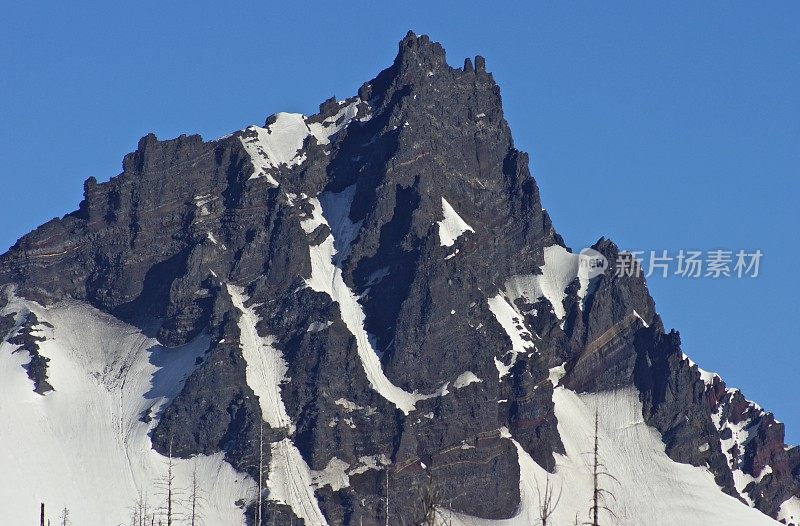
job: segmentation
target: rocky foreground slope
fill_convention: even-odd
[[[665,331],[643,277],[617,275],[612,267],[594,277],[566,247],[543,208],[525,153],[515,150],[498,89],[481,56],[457,69],[448,65],[441,45],[410,33],[401,41],[395,62],[346,101],[327,100],[316,116],[276,113],[264,123],[211,142],[194,135],[163,141],[149,134],[123,162],[123,173],[102,184],[89,178],[79,210],[36,228],[0,258],[0,338],[1,432],[2,470],[0,514],[19,524],[36,519],[40,500],[69,507],[78,524],[127,522],[134,501],[162,502],[166,455],[176,456],[175,484],[186,489],[195,470],[204,489],[206,524],[256,523],[260,464],[262,524],[386,524],[412,524],[421,518],[421,495],[432,488],[447,517],[455,524],[535,524],[540,493],[548,481],[564,489],[555,524],[587,520],[592,480],[586,455],[593,447],[595,413],[600,416],[600,453],[613,476],[610,524],[763,524],[800,522],[800,448],[785,447],[783,425],[716,376],[703,372],[681,352],[679,334]],[[613,242],[602,239],[592,248],[614,263],[620,254]]]

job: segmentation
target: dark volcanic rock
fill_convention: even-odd
[[[41,395],[54,390],[52,386],[48,381],[47,373],[48,363],[50,359],[44,356],[39,353],[39,344],[47,338],[35,334],[39,329],[40,322],[35,314],[31,312],[26,314],[17,334],[7,340],[11,344],[19,347],[13,352],[27,352],[30,356],[30,362],[25,366],[28,376],[34,383],[34,391]],[[1,322],[7,327],[13,323],[13,317],[10,321],[6,315]],[[45,321],[41,324],[49,326]]]

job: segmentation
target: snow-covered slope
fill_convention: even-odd
[[[196,361],[208,347],[208,337],[200,336],[182,348],[166,349],[134,327],[81,303],[64,303],[46,309],[34,303],[13,298],[2,313],[16,312],[18,321],[31,310],[40,321],[38,335],[47,339],[39,344],[41,354],[50,359],[48,375],[55,390],[42,397],[34,392],[23,367],[30,359],[26,352],[14,352],[15,346],[5,342],[0,347],[0,384],[4,388],[0,402],[0,504],[0,523],[10,525],[37,524],[40,502],[45,502],[52,517],[67,506],[73,524],[90,526],[129,524],[132,505],[143,496],[151,507],[161,507],[165,497],[159,483],[166,476],[168,459],[152,450],[149,434],[163,405],[177,394]],[[218,454],[174,461],[175,486],[185,498],[195,468],[204,500],[203,511],[206,526],[224,526],[241,523],[242,510],[233,503],[242,498],[248,503],[254,495],[254,481],[236,471]],[[176,506],[176,513],[186,513],[184,498]]]
[[[167,350],[136,328],[78,302],[47,308],[14,297],[2,313],[16,312],[18,321],[30,310],[39,318],[40,353],[51,360],[49,379],[56,390],[43,397],[35,393],[23,369],[29,357],[6,342],[0,348],[0,380],[5,390],[0,402],[0,421],[15,424],[0,427],[1,456],[4,476],[0,480],[0,494],[5,505],[3,515],[8,524],[35,523],[40,502],[45,500],[52,511],[67,506],[75,524],[114,524],[128,521],[132,504],[143,495],[155,506],[163,497],[156,482],[166,474],[167,459],[152,450],[148,433],[154,424],[141,421],[146,414],[156,418],[162,405],[174,396],[209,344],[203,335],[183,348]],[[593,446],[593,419],[596,410],[600,417],[600,457],[617,481],[607,479],[604,484],[617,498],[607,503],[618,517],[618,524],[728,524],[761,526],[777,522],[721,492],[707,470],[673,462],[666,456],[659,434],[643,422],[637,393],[632,389],[588,395],[557,388],[554,397],[560,432],[567,454],[557,456],[557,472],[550,476],[516,443],[520,463],[522,504],[515,518],[504,521],[490,521],[454,515],[456,525],[535,525],[539,495],[547,480],[562,492],[554,524],[570,524],[576,515],[585,520],[591,493],[590,452]],[[203,509],[207,525],[240,524],[242,511],[233,504],[240,499],[248,502],[253,498],[255,481],[235,471],[218,455],[175,461],[176,487],[188,488],[192,470],[197,469],[207,504]],[[273,444],[268,486],[275,498],[289,503],[299,516],[325,523],[312,493],[320,474],[309,470],[289,438]],[[252,357],[265,357],[265,345],[257,342],[252,312],[243,306],[246,299],[240,289],[233,288],[234,304],[243,312],[242,323],[251,337],[242,337]],[[281,379],[280,356],[276,353],[269,374],[254,375],[254,387],[277,387]],[[291,426],[277,390],[277,398],[270,397],[265,417],[284,427]],[[782,507],[782,518],[797,515],[796,499]],[[45,478],[27,468],[32,464],[50,466]],[[92,498],[99,488],[104,488],[103,498]],[[300,491],[287,477],[302,481]]]
[[[720,491],[711,473],[704,469],[674,462],[665,454],[660,435],[644,423],[638,393],[632,388],[609,392],[579,395],[562,387],[555,389],[554,398],[559,432],[565,447],[566,455],[556,455],[556,474],[548,474],[516,443],[522,476],[520,482],[521,506],[514,518],[502,521],[491,521],[453,515],[454,524],[469,526],[521,526],[539,523],[539,494],[544,491],[548,478],[560,500],[551,521],[557,525],[572,525],[577,517],[580,523],[587,521],[592,493],[592,459],[595,411],[599,417],[599,456],[606,469],[615,479],[601,477],[602,487],[615,495],[604,500],[616,517],[601,511],[601,524],[665,526],[679,524],[685,526],[729,525],[742,526],[767,526],[779,523]]]
[[[272,122],[263,127],[251,126],[242,131],[239,139],[249,156],[254,167],[250,179],[265,177],[273,186],[278,186],[279,182],[272,175],[279,166],[291,166],[303,163],[306,155],[300,152],[307,137],[313,136],[319,144],[325,145],[329,144],[331,136],[346,127],[358,114],[358,105],[354,102],[348,104],[341,102],[339,111],[332,116],[319,122],[310,122],[306,116],[296,113],[280,112],[274,115]]]
[[[246,381],[259,399],[263,419],[271,427],[277,429],[285,428],[291,432],[293,427],[280,393],[280,385],[286,380],[287,365],[280,351],[275,348],[270,337],[260,337],[255,329],[258,319],[252,308],[245,307],[245,303],[248,299],[241,288],[229,285],[228,290],[231,296],[234,307],[240,310],[241,316],[239,322],[240,336],[242,353],[247,363],[246,374]]]
[[[506,292],[513,304],[520,297],[530,304],[541,298],[546,298],[552,305],[554,311],[559,319],[563,319],[566,314],[563,303],[566,296],[566,289],[574,279],[579,278],[578,296],[582,301],[589,292],[592,278],[602,273],[605,268],[595,268],[588,265],[588,261],[602,255],[591,249],[586,249],[578,254],[573,254],[560,245],[553,245],[544,248],[544,264],[541,268],[541,274],[513,276],[506,284]]]

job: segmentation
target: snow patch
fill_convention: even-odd
[[[452,386],[456,389],[460,389],[469,385],[473,383],[479,383],[483,381],[475,375],[472,371],[466,371],[457,377]]]
[[[566,314],[563,302],[566,297],[565,290],[577,277],[579,281],[578,298],[580,299],[579,306],[583,308],[586,296],[591,293],[595,275],[601,272],[587,264],[589,258],[596,257],[597,252],[589,249],[580,254],[573,254],[560,245],[552,245],[544,248],[544,264],[541,268],[542,274],[517,275],[510,278],[505,284],[505,291],[512,303],[521,298],[527,303],[531,304],[543,297],[550,302],[557,317],[563,320]]]
[[[322,213],[327,224],[331,230],[335,252],[333,259],[334,265],[338,267],[346,259],[361,228],[363,220],[354,223],[350,220],[349,215],[356,188],[356,185],[351,185],[339,193],[325,192],[319,196],[319,201],[322,207]]]
[[[512,347],[506,354],[510,353],[512,357],[509,365],[505,365],[500,359],[495,358],[495,364],[498,370],[499,376],[501,378],[508,374],[511,368],[520,354],[535,351],[532,335],[525,326],[522,316],[509,302],[502,293],[488,300],[489,309],[493,314],[511,340]]]
[[[265,177],[273,186],[278,186],[278,182],[271,173],[281,165],[290,166],[300,164],[304,158],[298,156],[298,151],[302,149],[304,142],[310,131],[302,114],[281,112],[275,115],[275,121],[266,127],[250,126],[242,133],[240,140],[251,159],[253,170],[250,179]]]
[[[459,237],[464,233],[468,231],[474,232],[473,228],[463,220],[443,196],[441,200],[444,218],[437,222],[439,229],[440,244],[447,247],[452,246]]]
[[[333,116],[327,118],[321,122],[308,123],[309,132],[316,138],[318,143],[325,145],[330,143],[330,139],[332,136],[348,126],[352,120],[354,120],[358,112],[358,100],[342,106],[338,112]]]
[[[347,474],[351,476],[361,474],[370,470],[381,470],[383,467],[391,464],[390,459],[384,454],[378,454],[380,455],[364,456],[359,457],[359,465],[349,470]]]
[[[640,320],[644,328],[649,328],[649,325],[639,313],[635,310],[633,310],[633,315]]]
[[[349,464],[334,456],[328,463],[324,470],[311,472],[314,487],[319,488],[326,486],[330,486],[333,491],[337,491],[350,486],[348,472]]]
[[[687,355],[683,352],[683,360],[688,361],[690,367],[697,367],[699,372],[702,379],[706,385],[712,385],[715,378],[720,378],[717,373],[709,372],[701,368]]]
[[[270,469],[266,485],[269,491],[270,500],[290,506],[293,512],[307,524],[315,526],[327,525],[327,521],[321,511],[314,493],[315,481],[314,474],[298,450],[289,438],[270,444],[271,451]]]
[[[753,505],[752,497],[747,492],[745,488],[752,482],[760,480],[742,471],[740,464],[747,443],[750,439],[750,427],[753,419],[748,419],[735,423],[728,421],[722,422],[722,412],[726,404],[723,400],[710,417],[722,436],[723,430],[730,430],[730,436],[726,439],[720,438],[720,444],[734,479],[734,487],[740,495],[749,505]],[[728,393],[729,398],[737,390],[729,388]],[[759,408],[753,404],[754,407]]]
[[[800,498],[794,496],[782,503],[777,516],[778,521],[784,520],[786,524],[800,524]]]
[[[275,114],[275,121],[264,127],[250,126],[241,133],[239,139],[251,159],[253,170],[250,179],[264,177],[274,186],[280,185],[272,174],[279,166],[289,167],[301,164],[305,161],[305,155],[300,152],[307,137],[314,136],[320,145],[328,145],[332,136],[348,126],[358,113],[357,101],[341,107],[337,114],[320,122],[309,122],[303,114],[282,112]],[[290,206],[294,201],[290,200]]]
[[[199,210],[199,216],[202,217],[210,215],[210,211],[207,205],[211,202],[218,198],[209,194],[205,194],[203,195],[194,197],[194,201],[195,205]]]
[[[549,369],[549,381],[552,383],[553,387],[557,387],[560,381],[566,374],[566,362],[558,366]]]
[[[344,398],[340,398],[335,401],[335,404],[343,408],[349,412],[355,411],[364,409],[363,407],[351,401]]]
[[[247,298],[243,289],[229,284],[228,289],[233,304],[241,313],[239,324],[242,353],[247,363],[245,380],[257,396],[263,417],[270,427],[287,429],[290,434],[294,432],[295,427],[287,413],[281,394],[281,384],[286,381],[287,366],[281,352],[274,347],[274,339],[270,336],[262,337],[257,334],[256,325],[259,319],[253,307],[246,307]],[[332,474],[321,475],[312,472],[291,439],[287,437],[280,441],[270,444],[271,455],[267,485],[270,500],[289,505],[295,514],[311,525],[326,525],[314,493],[314,485],[322,478],[333,484]]]
[[[0,499],[4,524],[37,524],[39,503],[44,501],[51,511],[69,507],[72,523],[90,526],[130,523],[130,507],[144,493],[152,506],[163,504],[155,483],[166,475],[167,459],[153,450],[150,435],[164,406],[182,389],[184,380],[194,371],[196,359],[203,356],[209,345],[209,337],[203,334],[185,346],[166,349],[136,328],[80,302],[65,302],[47,308],[13,297],[3,312],[34,312],[40,321],[40,354],[50,359],[47,377],[56,390],[43,397],[33,392],[33,385],[22,367],[28,358],[21,353],[13,353],[15,345],[0,343],[0,385],[4,386],[0,404],[0,421],[14,424],[0,426]],[[219,454],[174,460],[175,485],[189,488],[193,469],[197,474],[205,498],[205,523],[210,526],[241,524],[243,511],[233,503],[253,498],[254,481],[244,474],[238,473]],[[30,466],[47,466],[46,477]],[[186,513],[183,503],[178,502],[176,513]],[[103,499],[86,498],[97,493],[101,488]],[[141,418],[147,415],[154,417],[147,423]]]
[[[274,339],[270,336],[260,337],[256,329],[259,318],[252,306],[244,307],[248,299],[242,288],[228,284],[228,290],[234,306],[241,314],[238,325],[240,332],[240,339],[242,354],[246,362],[246,381],[258,398],[263,418],[271,428],[279,429],[284,428],[293,434],[294,426],[286,410],[281,393],[281,384],[285,382],[288,368],[281,352],[274,347]]]
[[[324,330],[332,325],[332,321],[327,321],[323,322],[319,321],[316,321],[311,323],[307,329],[306,333],[313,333],[320,332]]]
[[[386,277],[390,274],[390,267],[383,267],[372,272],[368,277],[364,287],[367,288],[371,287],[380,282]]]

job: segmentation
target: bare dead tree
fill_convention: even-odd
[[[554,487],[550,480],[550,476],[547,476],[545,485],[544,492],[540,492],[537,485],[538,506],[539,518],[542,526],[547,526],[551,524],[550,519],[559,505],[562,494],[562,488],[560,487],[556,495]]]
[[[270,506],[271,510],[270,511],[271,519],[272,517],[271,524],[273,526],[275,526],[278,519],[280,515],[280,511],[275,504],[276,503],[271,503]]]
[[[445,508],[444,503],[443,493],[440,487],[436,485],[432,477],[429,476],[425,484],[419,488],[419,499],[421,507],[421,516],[416,522],[416,526],[450,526],[452,521],[449,515],[449,511]]]
[[[191,484],[190,489],[189,503],[190,513],[190,526],[198,526],[202,521],[202,503],[204,500],[197,476],[197,463],[195,459],[193,467]]]
[[[141,517],[137,508],[137,507],[134,506],[131,510],[131,526],[140,526],[141,521]]]
[[[389,501],[390,497],[389,488],[389,466],[387,466],[385,470],[385,526],[389,526]]]
[[[155,521],[155,515],[154,510],[150,509],[147,493],[145,492],[141,499],[142,501],[141,510],[142,522],[142,526],[152,526]]]
[[[150,506],[147,491],[139,494],[139,496],[131,507],[131,526],[154,526],[158,509]]]
[[[257,502],[257,519],[256,526],[262,526],[262,506],[263,484],[263,447],[264,443],[263,438],[263,419],[260,423],[259,436],[259,452],[258,479]]]
[[[174,482],[172,448],[173,443],[171,436],[170,441],[169,450],[168,471],[166,480],[167,488],[167,526],[172,526],[173,502],[173,486]]]
[[[246,510],[243,514],[243,524],[246,521],[255,526],[262,526],[265,517],[264,502],[264,492],[266,483],[265,468],[268,474],[269,466],[265,459],[265,439],[269,445],[268,438],[264,434],[264,423],[262,420],[259,425],[257,441],[257,448],[249,448],[251,452],[248,456],[248,463],[242,468],[246,471],[253,474],[253,481],[248,492],[251,495],[249,499],[244,499],[237,501],[237,505],[242,507]],[[252,472],[257,470],[257,476]],[[266,505],[269,506],[269,500]]]
[[[65,506],[62,510],[62,512],[59,518],[60,522],[60,526],[71,526],[72,522],[69,518],[69,509]]]
[[[616,501],[616,497],[609,491],[603,488],[601,482],[601,477],[606,477],[618,482],[616,478],[608,472],[604,464],[600,461],[599,454],[599,414],[596,409],[595,414],[594,444],[592,468],[593,476],[593,487],[592,504],[589,511],[590,521],[583,523],[589,526],[600,526],[600,512],[605,511],[613,517],[616,517],[614,513],[605,503],[605,498],[609,497]]]
[[[175,460],[173,456],[173,440],[170,438],[167,460],[167,472],[163,477],[155,482],[155,484],[161,494],[163,499],[160,508],[154,509],[154,515],[157,510],[159,515],[158,524],[163,522],[165,526],[173,526],[175,519],[180,515],[176,508],[176,504],[181,498],[184,492],[176,487],[175,466]]]
[[[138,498],[133,507],[132,518],[132,522],[133,526],[149,526],[151,519],[149,512],[149,506],[146,493],[141,493]]]
[[[438,490],[433,488],[430,483],[420,488],[420,498],[422,510],[422,516],[420,521],[418,521],[417,526],[435,526],[436,518],[436,509],[439,499]]]

